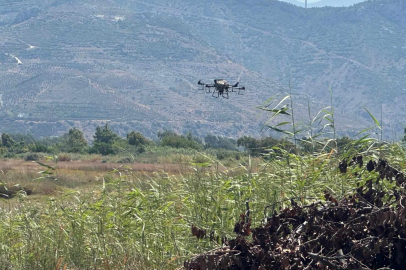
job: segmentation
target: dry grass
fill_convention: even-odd
[[[143,180],[153,176],[158,173],[167,173],[173,175],[179,175],[181,171],[179,166],[175,164],[146,164],[142,163],[128,164],[94,162],[90,161],[60,161],[55,164],[48,162],[48,164],[56,168],[55,174],[48,178],[39,178],[42,176],[39,172],[44,170],[44,167],[35,162],[25,161],[21,160],[4,159],[0,161],[0,183],[8,189],[11,190],[23,189],[28,191],[29,195],[48,196],[54,196],[64,193],[69,190],[84,191],[93,191],[97,185],[101,184],[103,178],[108,174],[119,174],[115,172],[124,170],[135,179],[139,180]]]
[[[73,161],[69,162],[58,162],[56,167],[58,170],[61,169],[75,170],[84,171],[88,171],[107,172],[112,171],[118,168],[125,168],[132,171],[150,173],[155,172],[164,171],[168,173],[176,174],[180,173],[178,164],[158,164],[136,163],[127,164],[117,163],[108,163],[85,161]]]
[[[107,172],[112,171],[118,168],[125,168],[132,171],[149,173],[156,172],[164,171],[168,173],[176,174],[180,173],[179,165],[175,164],[158,164],[136,163],[127,164],[117,163],[105,163],[94,161],[82,161],[59,161],[55,166],[57,170],[84,171]],[[18,171],[22,174],[29,172],[36,173],[44,168],[35,162],[19,160],[8,159],[4,159],[0,161],[0,171],[6,172],[11,171]],[[49,164],[52,166],[55,164]]]
[[[163,177],[185,175],[192,174],[196,172],[188,162],[181,162],[178,164],[168,164],[132,163],[127,164],[117,163],[104,163],[100,161],[81,160],[67,161],[58,161],[57,163],[47,162],[47,164],[56,168],[55,173],[48,178],[39,178],[42,176],[39,172],[44,171],[44,167],[35,162],[10,159],[4,159],[0,161],[0,183],[8,189],[21,189],[26,190],[30,198],[44,199],[48,196],[58,196],[73,191],[78,191],[83,193],[95,191],[102,186],[102,179],[107,180],[119,176],[119,172],[125,172],[130,181],[139,181],[143,182],[154,177]],[[214,174],[219,173],[232,177],[248,171],[253,172],[258,171],[258,165],[251,168],[247,166],[234,164],[234,167],[226,167],[219,163],[209,167],[197,169],[200,171]]]

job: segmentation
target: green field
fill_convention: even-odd
[[[250,207],[253,228],[259,226],[265,217],[290,205],[292,199],[302,205],[325,200],[325,191],[339,199],[354,193],[356,188],[369,180],[377,177],[377,172],[369,172],[362,166],[350,162],[354,156],[362,155],[364,163],[384,157],[394,167],[405,168],[405,150],[403,142],[389,143],[382,140],[383,129],[378,120],[371,114],[372,128],[361,132],[356,139],[337,139],[333,107],[325,109],[309,122],[309,138],[297,139],[299,129],[294,123],[293,111],[282,104],[289,101],[289,96],[273,107],[266,106],[261,108],[270,112],[269,128],[282,134],[292,141],[287,147],[285,143],[261,150],[260,154],[247,146],[255,141],[245,138],[246,152],[219,157],[213,149],[187,149],[162,146],[164,138],[160,144],[148,146],[141,154],[134,148],[116,155],[79,154],[39,155],[36,161],[22,161],[17,158],[1,160],[0,176],[2,191],[14,190],[13,198],[3,198],[1,202],[0,241],[0,269],[182,269],[184,261],[204,252],[220,247],[225,240],[233,237],[234,225],[246,210],[246,202]],[[312,125],[320,119],[325,122],[322,133],[313,132]],[[192,226],[205,231],[205,237],[198,239],[192,235]],[[380,188],[384,191],[393,188],[395,183],[383,182]],[[349,165],[346,174],[339,171],[339,163],[344,162]],[[272,125],[281,115],[287,119]],[[126,155],[132,158],[126,163],[121,162]],[[376,140],[374,131],[382,131]],[[259,155],[252,158],[250,153]]]
[[[272,154],[264,159],[246,158],[226,168],[218,160],[210,159],[203,152],[197,163],[192,161],[198,157],[182,157],[190,161],[173,164],[178,169],[169,171],[144,172],[130,166],[122,165],[108,171],[108,166],[103,170],[96,166],[93,170],[75,165],[56,164],[56,170],[50,169],[51,174],[29,174],[28,168],[25,175],[19,175],[22,183],[30,182],[34,194],[28,196],[21,192],[14,198],[2,201],[0,228],[1,241],[0,250],[1,269],[175,269],[181,267],[184,261],[198,254],[220,246],[222,237],[233,237],[234,224],[245,211],[245,202],[249,200],[253,226],[261,224],[266,206],[270,204],[269,213],[289,204],[289,199],[293,198],[303,204],[323,199],[323,192],[327,191],[339,198],[354,192],[354,188],[374,175],[355,166],[345,174],[339,173],[338,164],[342,157],[333,151],[312,155],[296,154],[285,152]],[[370,156],[382,154],[394,164],[404,165],[404,149],[398,144],[385,146],[385,151],[373,148],[368,150]],[[197,240],[191,233],[192,224],[215,236]],[[1,178],[11,183],[18,171],[9,168],[8,172],[3,172]],[[48,163],[54,169],[54,164],[51,159]],[[50,189],[48,196],[45,190]]]

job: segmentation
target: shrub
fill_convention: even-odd
[[[58,161],[63,161],[67,162],[71,161],[71,155],[67,154],[62,154],[58,155]]]
[[[268,153],[270,148],[274,147],[278,146],[277,147],[290,151],[296,147],[291,142],[285,139],[283,139],[279,140],[272,137],[268,137],[259,139],[256,139],[252,137],[245,136],[243,137],[238,139],[237,141],[237,145],[240,146],[244,147],[249,154],[253,156],[260,156],[260,155]]]
[[[40,160],[40,155],[36,153],[30,153],[26,155],[24,159],[26,161],[36,161]]]
[[[118,149],[115,148],[114,145],[108,143],[102,142],[96,142],[92,147],[90,150],[90,153],[92,153],[104,155],[111,155],[116,154]]]
[[[99,126],[96,128],[96,132],[95,132],[93,145],[91,149],[90,148],[90,153],[93,153],[105,155],[110,155],[115,154],[119,151],[118,150],[115,146],[114,148],[114,143],[118,141],[119,139],[118,135],[111,130],[108,126],[107,123],[103,128]]]
[[[138,132],[133,131],[127,134],[127,138],[128,144],[136,146],[140,146],[149,144],[150,142],[149,140],[145,138],[142,134]]]
[[[164,146],[168,146],[174,148],[189,148],[199,150],[203,149],[203,145],[201,143],[198,138],[193,137],[190,132],[185,136],[176,134],[175,132],[171,131],[166,131],[164,132],[160,132],[159,131],[158,136],[161,140],[161,145]]]
[[[4,147],[9,148],[13,147],[15,145],[15,141],[13,139],[10,134],[4,133],[1,136],[1,142]]]
[[[132,158],[128,157],[125,157],[121,159],[117,162],[120,163],[132,163],[133,162]]]
[[[143,154],[142,153],[146,152],[146,148],[145,147],[141,145],[141,147],[140,145],[137,149],[137,153],[139,154]]]
[[[88,144],[84,136],[83,132],[75,128],[71,128],[73,129],[70,129],[67,135],[67,151],[71,153],[81,153],[85,152],[88,147]]]
[[[44,153],[48,152],[48,147],[42,144],[34,144],[29,147],[29,148],[31,152],[35,152],[37,153],[41,152]]]
[[[204,138],[205,144],[205,148],[213,148],[222,149],[233,150],[237,150],[236,144],[237,146],[237,141],[231,138],[226,138],[221,136],[217,136],[209,134]]]

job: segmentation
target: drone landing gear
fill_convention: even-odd
[[[224,92],[214,91],[212,95],[213,97],[218,98],[221,96],[224,98],[228,99],[229,97],[229,96],[228,92]],[[217,96],[215,95],[217,92]]]

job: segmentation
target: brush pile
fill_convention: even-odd
[[[386,161],[381,160],[377,162],[369,161],[367,167],[368,171],[376,170],[379,174],[378,179],[368,180],[365,185],[358,187],[355,193],[351,196],[338,200],[328,193],[324,193],[325,201],[302,206],[291,200],[291,206],[267,218],[262,226],[251,230],[245,214],[241,216],[241,220],[235,225],[236,238],[225,242],[223,247],[198,256],[185,263],[185,270],[228,269],[257,269],[261,270],[270,269],[334,269],[358,269],[362,270],[377,269],[406,269],[406,197],[403,192],[403,188],[395,187],[391,189],[383,188],[381,181],[396,181],[396,186],[402,186],[405,178],[403,174],[390,166]],[[353,160],[359,166],[364,166],[360,158]],[[340,165],[340,169],[344,173],[342,169],[347,161],[343,161]]]
[[[5,185],[1,183],[0,184],[0,199],[10,199],[15,197],[19,192],[23,192],[24,193],[27,195],[31,195],[32,193],[32,189],[26,187],[22,187],[17,185],[8,187]]]

